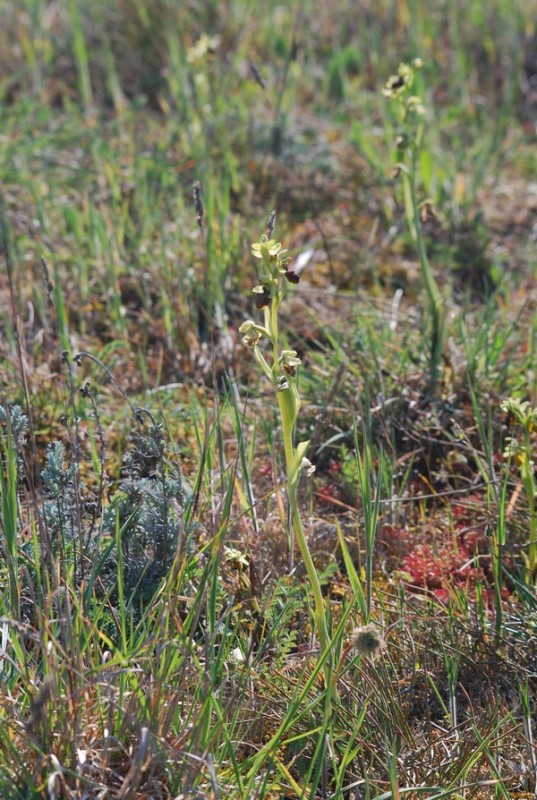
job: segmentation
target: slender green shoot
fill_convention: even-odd
[[[502,404],[502,410],[507,414],[508,422],[517,428],[515,435],[508,437],[505,456],[517,465],[521,482],[527,499],[529,514],[529,538],[527,551],[525,555],[526,567],[526,579],[529,586],[537,586],[537,482],[534,471],[534,464],[532,459],[533,437],[537,429],[537,409],[530,406],[529,402],[511,398]]]
[[[18,480],[17,453],[15,439],[9,418],[7,418],[7,428],[6,433],[2,438],[0,451],[5,465],[5,472],[0,468],[0,489],[2,517],[0,522],[3,535],[5,556],[8,575],[8,606],[9,612],[16,621],[20,618],[20,596],[18,572],[18,549],[19,545],[18,536],[18,501],[17,484]]]
[[[398,130],[396,141],[398,162],[393,171],[394,177],[402,176],[405,214],[411,237],[417,248],[423,282],[426,292],[431,320],[431,331],[429,347],[429,364],[431,389],[435,386],[439,376],[439,370],[443,354],[446,335],[446,306],[429,261],[423,235],[422,224],[433,213],[431,200],[426,199],[421,203],[418,198],[417,182],[421,152],[425,128],[424,119],[427,112],[421,98],[415,94],[416,88],[416,71],[423,66],[421,59],[417,58],[410,64],[400,63],[397,74],[390,76],[383,90],[385,96],[395,102]]]

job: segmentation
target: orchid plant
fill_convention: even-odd
[[[252,247],[252,254],[260,263],[259,268],[258,283],[253,290],[256,308],[263,313],[263,323],[258,323],[251,319],[244,322],[239,328],[244,344],[253,350],[253,354],[262,371],[274,388],[277,397],[281,421],[287,477],[287,491],[289,507],[289,538],[291,554],[296,540],[307,573],[314,600],[314,622],[321,650],[326,659],[325,673],[329,679],[330,661],[328,654],[329,638],[326,611],[319,578],[308,544],[301,517],[298,500],[298,486],[301,475],[311,475],[315,468],[306,456],[310,441],[302,441],[295,444],[295,428],[301,404],[301,399],[298,386],[298,372],[301,362],[296,351],[282,348],[278,324],[278,311],[288,284],[297,284],[300,276],[289,267],[290,261],[287,250],[273,238],[274,211],[269,221],[268,236],[264,235]]]
[[[518,468],[521,483],[527,499],[529,510],[529,540],[528,551],[525,556],[526,566],[526,580],[529,586],[537,586],[537,482],[535,478],[535,466],[532,457],[532,450],[535,443],[535,434],[537,430],[537,407],[532,407],[528,401],[522,401],[516,398],[510,398],[502,403],[501,408],[506,413],[509,426],[515,429],[514,435],[507,437],[504,457]]]
[[[417,247],[423,283],[426,291],[431,319],[430,374],[431,384],[435,386],[444,350],[446,334],[446,304],[432,270],[427,253],[421,224],[434,214],[433,205],[429,198],[419,203],[417,186],[419,163],[425,129],[426,108],[421,97],[415,94],[416,84],[416,72],[424,67],[421,58],[415,58],[411,64],[401,63],[396,74],[390,76],[383,89],[383,93],[395,110],[395,117],[398,133],[395,141],[398,160],[393,169],[392,176],[402,178],[405,214],[411,237]]]

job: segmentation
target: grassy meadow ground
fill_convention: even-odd
[[[411,800],[529,798],[537,796],[537,0],[298,0],[292,3],[248,0],[0,0],[0,798],[107,800]],[[272,226],[290,261],[273,245],[265,261],[251,249]],[[285,416],[288,397],[295,399],[296,420]]]

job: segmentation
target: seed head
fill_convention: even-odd
[[[272,238],[274,232],[276,220],[276,211],[275,209],[270,212],[267,228],[267,232],[268,240]]]
[[[260,73],[256,65],[251,61],[249,65],[251,74],[256,83],[260,86],[261,89],[265,90],[265,82]],[[269,235],[270,236],[272,235],[272,231]]]
[[[362,655],[367,655],[374,659],[378,657],[386,648],[386,642],[374,624],[368,624],[368,625],[355,628],[351,635],[352,646]]]
[[[202,227],[204,216],[204,206],[202,196],[201,188],[201,184],[199,181],[195,181],[193,185],[193,194],[195,206],[197,214],[197,221],[200,228]]]

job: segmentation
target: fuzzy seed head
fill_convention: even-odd
[[[355,628],[351,635],[352,645],[359,654],[369,656],[373,659],[377,658],[386,648],[386,642],[374,624],[368,624],[368,625]]]

